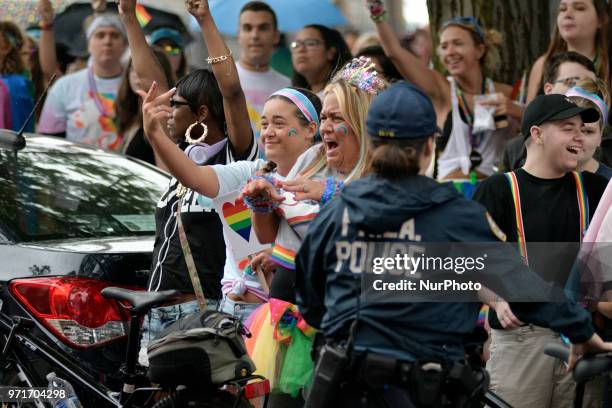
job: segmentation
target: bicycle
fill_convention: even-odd
[[[572,376],[577,384],[574,401],[574,408],[582,408],[586,383],[591,380],[599,376],[612,374],[612,353],[600,353],[595,355],[585,356],[578,360],[572,371]],[[568,347],[555,343],[550,343],[545,346],[544,352],[548,355],[559,359],[567,363],[569,358],[570,350]]]
[[[194,407],[231,407],[235,408],[250,407],[249,398],[264,397],[264,407],[269,393],[269,384],[265,378],[257,375],[249,375],[217,385],[207,384],[197,384],[159,387],[150,385],[147,377],[145,368],[137,364],[141,322],[144,317],[151,309],[167,303],[177,298],[179,292],[172,290],[160,292],[144,292],[115,287],[107,287],[100,292],[104,297],[118,301],[129,313],[127,344],[125,363],[117,373],[117,377],[122,384],[120,391],[115,391],[97,381],[83,368],[71,361],[70,357],[35,336],[29,335],[29,331],[38,325],[34,319],[22,317],[10,317],[0,312],[0,333],[4,334],[5,339],[0,358],[0,363],[4,372],[14,370],[21,383],[29,387],[46,387],[47,385],[32,365],[31,353],[43,360],[54,370],[58,371],[77,389],[86,389],[98,398],[96,402],[85,406],[100,406],[100,402],[107,406],[125,408],[154,408],[187,406]],[[158,401],[154,400],[155,395],[162,391],[171,391],[168,395]],[[45,402],[36,399],[31,405],[40,408],[45,408]],[[259,382],[249,383],[255,379]]]

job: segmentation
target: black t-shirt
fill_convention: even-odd
[[[184,197],[181,213],[182,221],[202,286],[205,297],[215,299],[221,299],[221,282],[225,261],[225,247],[220,219],[213,206],[212,200],[189,190]],[[173,177],[158,203],[155,214],[156,222],[156,234],[149,286],[150,291],[174,289],[187,293],[194,293],[184,258],[177,227],[176,210],[178,205],[176,193],[178,182]],[[233,147],[228,137],[225,147],[207,161],[206,165],[225,164],[241,160],[255,160],[258,154],[257,145],[252,138],[251,145],[243,155],[235,156]],[[178,146],[184,150],[188,145],[183,143]]]
[[[548,281],[554,281],[564,285],[575,259],[578,246],[564,247],[560,245],[549,245],[549,252],[543,253],[543,243],[550,242],[567,243],[580,241],[580,231],[579,210],[574,176],[570,173],[558,179],[541,179],[530,174],[521,168],[515,171],[519,187],[522,214],[530,268]],[[474,194],[474,199],[485,206],[497,224],[506,235],[509,242],[518,242],[514,204],[509,183],[504,174],[496,174],[483,181]],[[588,216],[590,221],[594,213],[607,184],[605,178],[583,171],[582,176],[588,201],[589,212]],[[489,321],[492,328],[501,328],[495,313],[489,313]],[[530,253],[529,242],[536,243],[537,247]]]
[[[151,164],[155,166],[155,158],[153,150],[151,146],[144,135],[144,131],[142,127],[140,127],[133,136],[125,150],[125,154],[132,157],[142,160]]]

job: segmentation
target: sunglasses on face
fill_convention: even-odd
[[[179,47],[177,47],[169,45],[166,45],[161,47],[162,50],[169,55],[174,56],[176,56],[180,54],[181,50]]]
[[[290,45],[291,49],[296,49],[301,47],[304,46],[307,48],[313,48],[321,44],[321,40],[315,39],[306,39],[304,40],[300,40],[292,41]]]
[[[179,106],[189,106],[191,105],[187,102],[179,101],[172,99],[170,101],[170,106],[171,108],[175,108]]]

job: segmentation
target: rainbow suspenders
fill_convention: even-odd
[[[519,250],[525,264],[528,265],[528,256],[527,252],[525,232],[522,213],[520,195],[518,181],[514,172],[508,172],[503,174],[505,175],[510,185],[514,206],[518,240]],[[588,227],[588,216],[589,212],[588,205],[588,201],[585,190],[582,175],[578,172],[571,172],[575,180],[577,198],[579,210],[580,236],[581,243]]]

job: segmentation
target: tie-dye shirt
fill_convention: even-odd
[[[261,116],[265,102],[270,95],[276,91],[291,85],[290,79],[272,69],[265,72],[259,72],[247,70],[237,63],[236,66],[240,81],[246,97],[249,116],[252,128],[257,139],[259,137]],[[263,154],[264,150],[262,145],[259,145],[260,153]]]
[[[121,81],[121,76],[107,79],[93,76],[95,83],[95,89],[91,89],[89,77],[89,69],[84,69],[68,75],[59,79],[50,90],[41,115],[38,132],[49,134],[56,134],[65,133],[68,140],[96,146],[105,149],[118,151],[121,146],[121,138],[117,133],[117,128],[115,120],[115,101]]]

